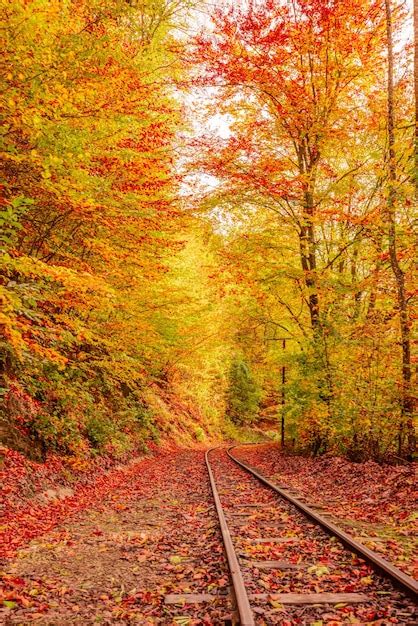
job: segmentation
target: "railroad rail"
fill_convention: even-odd
[[[269,594],[256,594],[249,592],[241,569],[239,556],[233,537],[237,540],[240,532],[231,532],[218,489],[218,482],[209,457],[215,453],[227,453],[227,458],[234,463],[235,467],[244,470],[243,476],[249,475],[267,490],[270,496],[274,492],[274,497],[279,496],[276,507],[283,501],[307,520],[341,542],[347,548],[356,554],[406,596],[416,599],[418,591],[418,583],[412,578],[346,533],[336,525],[289,492],[284,486],[278,486],[233,454],[233,450],[239,446],[232,446],[227,449],[223,447],[213,448],[206,452],[206,463],[215,504],[218,516],[233,587],[233,593],[235,604],[239,617],[237,621],[242,626],[255,626],[257,618],[253,607],[254,601],[264,598],[268,599]],[[300,604],[305,605],[328,602],[332,604],[356,602],[366,602],[371,599],[361,593],[341,594],[336,593],[292,594],[272,593],[271,597],[279,602]],[[286,568],[292,569],[292,565],[273,561],[257,562],[259,567]],[[255,540],[259,544],[263,543],[286,542],[284,538],[260,538]],[[235,505],[237,507],[258,506],[244,503]],[[274,512],[274,504],[269,500],[269,505]],[[404,623],[414,623],[412,620]]]
[[[255,623],[253,619],[253,615],[242,574],[232,540],[224,512],[217,489],[215,479],[209,461],[209,451],[206,452],[205,458],[214,499],[216,509],[220,524],[220,527],[224,543],[225,551],[233,585],[233,591],[242,626],[253,626]]]

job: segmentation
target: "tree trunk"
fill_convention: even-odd
[[[317,360],[324,370],[325,374],[324,378],[327,389],[321,389],[320,397],[327,405],[329,418],[331,418],[331,405],[334,394],[334,388],[331,369],[324,331],[321,321],[317,274],[317,256],[314,224],[315,204],[314,199],[315,169],[320,157],[319,150],[308,150],[302,141],[297,153],[300,175],[305,179],[303,197],[303,213],[299,236],[301,263],[304,275],[304,280],[307,291],[307,300],[313,337],[313,343]]]
[[[385,0],[388,58],[387,103],[388,160],[388,194],[386,206],[386,219],[388,227],[388,248],[391,268],[395,279],[397,295],[397,301],[400,323],[402,354],[402,386],[401,405],[402,427],[406,424],[409,442],[413,440],[412,412],[411,383],[411,368],[410,337],[405,285],[405,275],[399,263],[397,252],[397,242],[395,216],[396,187],[396,179],[394,123],[394,69],[392,25],[392,14],[390,0]]]
[[[307,188],[304,193],[304,214],[299,237],[300,241],[301,263],[304,274],[305,285],[308,290],[308,305],[310,316],[311,326],[314,336],[318,335],[320,328],[320,316],[319,299],[317,290],[316,271],[317,269],[316,264],[315,235],[313,223],[314,207],[314,201],[312,191]]]
[[[283,451],[285,444],[285,396],[286,374],[286,367],[283,362],[282,369],[282,379],[281,384],[282,388],[281,403],[281,447]],[[287,339],[283,339],[282,342],[283,355],[283,359],[285,358],[286,340]]]

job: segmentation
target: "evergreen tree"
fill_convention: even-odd
[[[227,415],[235,424],[247,424],[254,421],[257,414],[260,396],[260,391],[247,363],[241,360],[234,360],[230,369],[229,384],[229,388],[227,394]]]

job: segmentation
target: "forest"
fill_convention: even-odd
[[[240,437],[246,429],[261,426],[288,447],[306,454],[340,453],[354,460],[414,457],[412,324],[413,320],[413,217],[418,188],[417,63],[414,54],[411,4],[396,0],[270,0],[208,5],[190,0],[16,0],[2,3],[2,171],[1,386],[2,402],[0,430],[4,444],[40,461],[52,453],[81,463],[100,455],[120,457],[161,441],[191,443]]]
[[[418,569],[415,407],[416,223],[418,200],[418,0],[0,0],[1,29],[0,332],[0,624],[187,626],[380,626],[417,624]]]

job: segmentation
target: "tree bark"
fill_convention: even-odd
[[[309,151],[301,140],[299,146],[295,146],[298,162],[300,176],[304,179],[303,202],[303,211],[299,235],[301,262],[302,269],[304,274],[305,285],[308,291],[308,295],[307,299],[310,317],[311,325],[314,337],[317,337],[320,330],[320,308],[317,287],[316,272],[317,268],[316,259],[316,250],[315,233],[313,219],[315,210],[313,189],[314,173],[315,166],[319,158],[319,153],[315,151],[315,157],[311,158]]]
[[[300,235],[301,264],[304,274],[305,284],[308,290],[308,305],[310,316],[312,330],[314,335],[318,334],[320,323],[320,315],[319,300],[317,290],[316,272],[317,268],[316,265],[315,236],[313,223],[312,219],[314,210],[313,196],[310,191],[306,191],[304,201],[304,212]]]
[[[327,389],[322,388],[319,395],[321,399],[327,406],[330,419],[332,411],[331,406],[334,393],[334,387],[331,368],[324,330],[322,326],[317,274],[317,248],[314,225],[315,209],[314,193],[315,181],[315,170],[320,157],[320,153],[317,147],[312,149],[306,146],[310,144],[305,140],[300,140],[300,145],[296,150],[300,175],[304,179],[303,202],[303,212],[299,235],[301,264],[304,275],[304,281],[308,292],[307,300],[313,337],[313,343],[318,362],[323,368],[325,374],[324,379]]]

